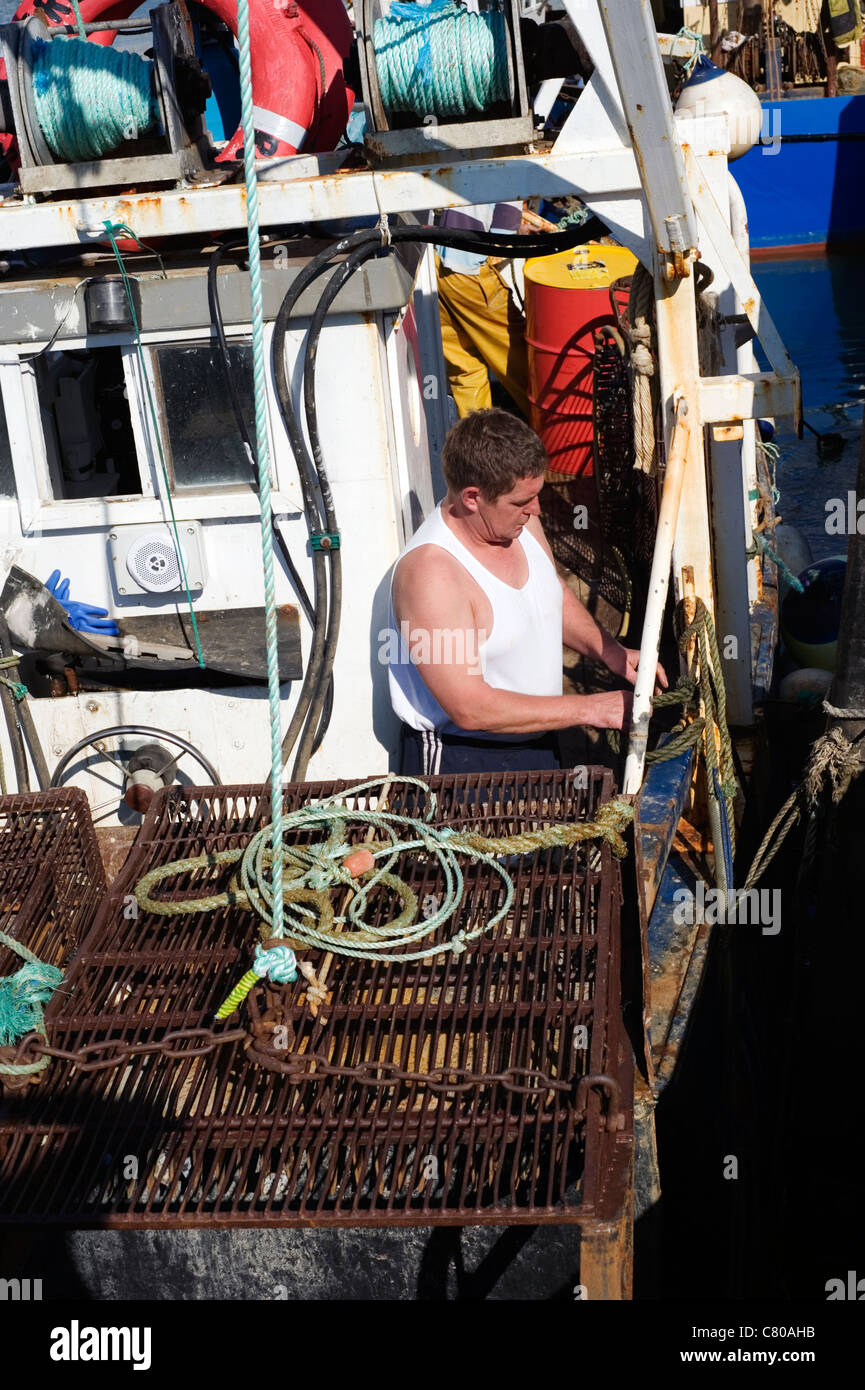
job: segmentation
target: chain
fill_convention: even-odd
[[[245,1029],[239,1028],[217,1033],[207,1028],[188,1028],[172,1031],[158,1041],[143,1043],[125,1043],[118,1040],[95,1042],[76,1050],[67,1050],[52,1045],[36,1032],[29,1033],[20,1040],[14,1060],[16,1065],[25,1064],[43,1056],[72,1063],[83,1072],[91,1073],[107,1070],[121,1065],[129,1059],[152,1053],[176,1060],[185,1060],[205,1056],[223,1045],[246,1040],[248,1035]],[[201,1037],[207,1041],[196,1047],[179,1047],[175,1044]],[[101,1055],[110,1052],[110,1056]]]
[[[258,1060],[298,1081],[331,1076],[375,1086],[409,1083],[423,1084],[436,1091],[467,1091],[480,1084],[487,1086],[498,1085],[515,1094],[537,1094],[547,1091],[568,1093],[573,1091],[573,1081],[556,1080],[540,1071],[515,1066],[499,1073],[475,1073],[466,1068],[438,1068],[428,1072],[410,1071],[388,1062],[377,1062],[351,1067],[333,1064],[320,1054],[284,1052],[280,1054],[278,1066],[273,1067],[274,1053],[257,1047],[244,1027],[218,1033],[206,1028],[188,1028],[173,1031],[157,1041],[135,1044],[106,1039],[74,1050],[53,1046],[37,1033],[31,1032],[20,1040],[15,1057],[16,1064],[24,1064],[42,1057],[70,1063],[85,1073],[105,1071],[122,1065],[129,1060],[152,1054],[175,1060],[188,1060],[205,1056],[222,1046],[242,1041]],[[177,1046],[197,1038],[203,1039],[199,1046]]]
[[[375,1086],[387,1086],[399,1082],[423,1084],[433,1091],[467,1091],[478,1085],[498,1085],[515,1094],[538,1094],[545,1091],[572,1093],[575,1081],[556,1080],[540,1071],[519,1067],[511,1067],[500,1073],[476,1073],[461,1067],[440,1067],[427,1072],[409,1071],[392,1062],[372,1062],[353,1067],[331,1063],[321,1055],[307,1052],[295,1053],[280,1050],[278,1062],[273,1051],[265,1051],[251,1042],[247,1048],[263,1065],[282,1072],[295,1081],[331,1076]]]

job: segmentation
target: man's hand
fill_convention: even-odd
[[[634,695],[625,691],[611,691],[580,697],[580,724],[600,729],[625,729],[630,722]]]
[[[617,650],[612,653],[607,664],[612,673],[626,680],[632,685],[636,683],[640,654],[639,649],[629,649],[617,643]],[[656,679],[653,693],[657,694],[668,688],[668,679],[663,668],[659,661],[656,671]]]

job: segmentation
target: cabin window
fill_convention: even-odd
[[[58,350],[40,354],[34,363],[38,395],[50,477],[54,499],[84,499],[98,497],[141,495],[142,489],[125,381],[121,347],[107,346],[92,350]]]
[[[17,497],[17,491],[14,473],[4,405],[0,396],[0,498],[13,498]]]
[[[219,350],[210,344],[157,347],[152,351],[159,368],[161,402],[166,426],[169,460],[176,492],[253,486],[253,473],[226,386]],[[252,358],[251,344],[246,341],[233,341],[228,348],[231,370],[250,439],[255,440]]]

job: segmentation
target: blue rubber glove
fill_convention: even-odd
[[[69,600],[70,580],[62,578],[59,570],[54,570],[49,577],[45,586],[66,611],[71,628],[82,632],[106,635],[119,635],[119,630],[115,621],[109,618],[106,610],[78,601]]]

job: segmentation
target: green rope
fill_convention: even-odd
[[[286,916],[285,937],[293,946],[315,948],[351,957],[393,963],[424,960],[461,952],[505,917],[514,901],[514,882],[500,860],[508,855],[526,855],[554,847],[570,847],[589,840],[603,839],[620,858],[628,851],[621,833],[633,818],[633,806],[618,798],[599,807],[592,820],[554,825],[509,836],[488,837],[473,831],[431,825],[437,801],[424,782],[407,776],[396,781],[421,788],[428,800],[425,820],[384,810],[351,809],[341,801],[381,785],[381,779],[365,782],[287,814],[284,830],[301,833],[304,842],[280,847],[284,875],[278,888],[268,826],[260,830],[245,848],[213,852],[155,867],[141,879],[134,891],[140,910],[160,916],[184,915],[230,908],[253,910],[262,920],[262,939],[269,938],[276,893],[281,894]],[[504,902],[489,919],[481,919],[443,940],[433,939],[461,905],[466,887],[458,856],[486,865],[503,883]],[[191,899],[160,900],[152,895],[159,885],[185,874],[204,874],[212,879],[222,867],[238,865],[227,890]],[[433,860],[441,871],[434,892],[425,895],[418,915],[418,894],[392,870],[401,855],[418,855],[425,868]],[[362,842],[375,866],[355,879],[344,861],[359,847],[348,834],[351,826],[373,828],[378,838]],[[393,919],[373,925],[366,918],[375,911],[373,896],[379,888],[392,891],[400,907]],[[352,891],[343,913],[336,914],[330,894],[338,889]],[[315,830],[322,834],[318,841],[306,839]]]
[[[733,802],[738,790],[730,735],[726,719],[726,692],[723,679],[721,659],[712,619],[702,600],[697,598],[694,621],[687,623],[684,614],[684,602],[678,603],[674,616],[674,629],[680,650],[686,651],[692,640],[696,640],[699,676],[684,676],[676,688],[653,697],[653,708],[677,704],[685,705],[683,720],[663,746],[646,754],[645,763],[652,764],[669,760],[702,743],[707,772],[708,795],[715,796],[713,771],[718,772],[731,839],[735,837]],[[698,691],[704,714],[696,713],[696,698]],[[719,733],[720,757],[715,742],[715,726]]]
[[[125,141],[138,138],[159,123],[159,109],[153,94],[153,65],[133,51],[108,48],[70,37],[58,37],[49,41],[36,40],[32,84],[34,106],[40,129],[53,155],[61,161],[98,160]]]
[[[0,979],[0,1046],[8,1046],[34,1030],[45,1037],[42,1005],[48,1002],[63,979],[63,972],[58,967],[42,962],[28,948],[0,930],[0,942],[25,960],[25,964],[14,974]],[[47,1054],[34,1063],[18,1064],[0,1061],[0,1073],[14,1076],[39,1073],[50,1063]]]
[[[86,41],[87,39],[86,31],[84,22],[80,8],[79,0],[71,0],[72,7],[74,12],[80,38]]]
[[[0,675],[0,682],[12,691],[16,701],[20,701],[28,696],[28,687],[23,683]],[[19,655],[13,655],[0,659],[0,670],[18,667],[20,660]]]
[[[191,621],[199,667],[204,670],[205,662],[182,550],[159,426],[144,357],[140,328],[129,278],[116,238],[117,233],[128,235],[140,245],[142,245],[135,233],[125,224],[106,220],[104,224],[120,271],[134,328],[137,354],[141,376],[144,382],[151,420],[158,453],[174,539]]]
[[[508,42],[505,16],[499,9],[473,13],[451,0],[430,4],[391,4],[388,15],[377,20],[373,29],[378,81],[382,103],[389,112],[410,112],[417,115],[455,116],[487,110],[491,105],[508,99]]]
[[[689,38],[695,41],[695,50],[689,59],[677,59],[683,69],[687,79],[690,75],[693,67],[700,57],[705,54],[705,49],[702,34],[683,26],[677,33],[676,38]]]
[[[283,835],[282,746],[279,668],[270,473],[259,215],[249,21],[249,0],[238,0],[238,46],[248,237],[248,256],[251,305],[252,344],[261,547],[264,587],[266,644],[271,736],[272,861],[273,869],[272,934],[279,938],[283,929],[283,895],[282,891]]]

